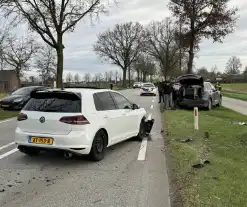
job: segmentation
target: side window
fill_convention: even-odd
[[[95,106],[97,111],[109,110],[113,110],[116,109],[115,103],[114,102],[112,98],[109,93],[110,92],[99,92],[101,93],[97,93],[93,95]]]
[[[207,91],[211,90],[210,89],[210,87],[208,83],[204,83],[204,86]]]
[[[131,103],[123,96],[117,93],[111,92],[111,94],[115,101],[119,109],[131,109]]]

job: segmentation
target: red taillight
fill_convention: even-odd
[[[23,113],[19,113],[17,117],[17,121],[21,121],[29,119],[28,118],[28,116],[27,115]]]
[[[90,124],[88,120],[82,115],[78,115],[80,116],[65,116],[60,119],[60,123],[61,122],[68,124],[77,125],[81,125]]]

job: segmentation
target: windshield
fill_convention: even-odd
[[[156,87],[152,84],[150,83],[148,84],[143,84],[143,87]]]
[[[26,88],[21,88],[13,92],[12,95],[29,95],[30,93],[33,89],[34,88],[30,88],[24,87]]]

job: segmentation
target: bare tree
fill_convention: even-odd
[[[156,71],[156,67],[154,62],[153,62],[151,58],[146,55],[142,54],[143,55],[139,55],[137,60],[133,65],[133,67],[135,71],[139,71],[139,74],[140,72],[139,80],[141,76],[142,77],[142,81],[145,82],[147,78],[147,76],[152,75],[154,75]]]
[[[86,17],[98,17],[99,14],[103,12],[104,13],[106,12],[104,4],[99,0],[59,0],[61,1],[53,0],[11,0],[12,3],[7,5],[5,8],[8,11],[5,13],[15,12],[19,16],[28,22],[31,29],[39,34],[40,36],[47,44],[56,49],[57,55],[57,72],[56,81],[58,87],[62,87],[63,66],[64,58],[63,51],[64,47],[63,38],[64,34],[70,32],[74,30],[78,22],[79,22]]]
[[[240,69],[242,68],[242,64],[239,58],[235,56],[231,56],[233,57],[230,57],[226,65],[225,73],[228,75],[235,75],[240,73]]]
[[[119,78],[119,73],[117,69],[115,72],[115,81],[116,85]]]
[[[7,44],[3,54],[4,58],[4,59],[9,66],[15,70],[17,79],[18,79],[18,87],[22,86],[21,85],[20,77],[22,76],[24,72],[30,70],[31,63],[31,59],[32,59],[34,54],[38,51],[38,47],[34,40],[30,37],[23,37],[19,39],[13,36],[7,39]]]
[[[73,77],[71,73],[69,72],[66,77],[66,82],[69,83],[73,82]]]
[[[108,74],[109,78],[109,82],[112,82],[113,76],[113,71],[109,71]]]
[[[88,83],[91,81],[91,74],[90,73],[86,73],[84,76],[84,80],[87,84]]]
[[[98,40],[94,46],[94,50],[99,56],[105,60],[110,62],[122,68],[123,74],[123,85],[126,86],[126,74],[128,69],[131,65],[136,59],[138,55],[143,48],[143,28],[141,24],[137,23],[130,22],[119,25],[118,23],[113,30],[109,30],[109,29],[98,36]]]
[[[80,77],[78,73],[76,73],[74,77],[74,79],[75,83],[79,83],[80,81]]]
[[[208,69],[206,67],[202,67],[198,69],[197,74],[201,76],[206,79],[209,78],[210,75]]]
[[[104,74],[105,83],[106,82],[108,82],[109,78],[109,73],[106,71]]]
[[[41,47],[41,48],[38,52],[37,56],[35,58],[36,66],[38,69],[38,73],[39,73],[42,80],[42,83],[46,83],[47,84],[48,79],[52,78],[56,76],[56,56],[54,52],[54,48],[53,48],[48,45]]]
[[[176,67],[179,67],[179,56],[180,58],[179,50],[179,46],[178,42],[176,38],[176,33],[177,29],[170,18],[166,18],[165,20],[159,21],[154,21],[149,24],[146,29],[146,42],[145,46],[146,52],[156,60],[160,66],[160,68],[165,78],[170,74],[168,73]]]
[[[219,0],[215,1],[207,0],[171,0],[169,6],[169,7],[173,14],[178,20],[182,21],[183,27],[186,31],[184,34],[184,43],[189,49],[188,73],[192,73],[193,62],[194,56],[194,50],[195,48],[202,38],[212,38],[216,42],[222,42],[223,38],[234,31],[233,29],[236,21],[236,15],[237,10],[236,8],[228,9],[228,4],[229,0]]]

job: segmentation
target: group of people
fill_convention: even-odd
[[[163,81],[162,82],[158,82],[159,101],[159,103],[163,102],[164,103],[164,107],[165,109],[174,108],[174,107],[176,104],[176,99],[177,95],[175,89],[174,91],[173,84],[171,82]]]

